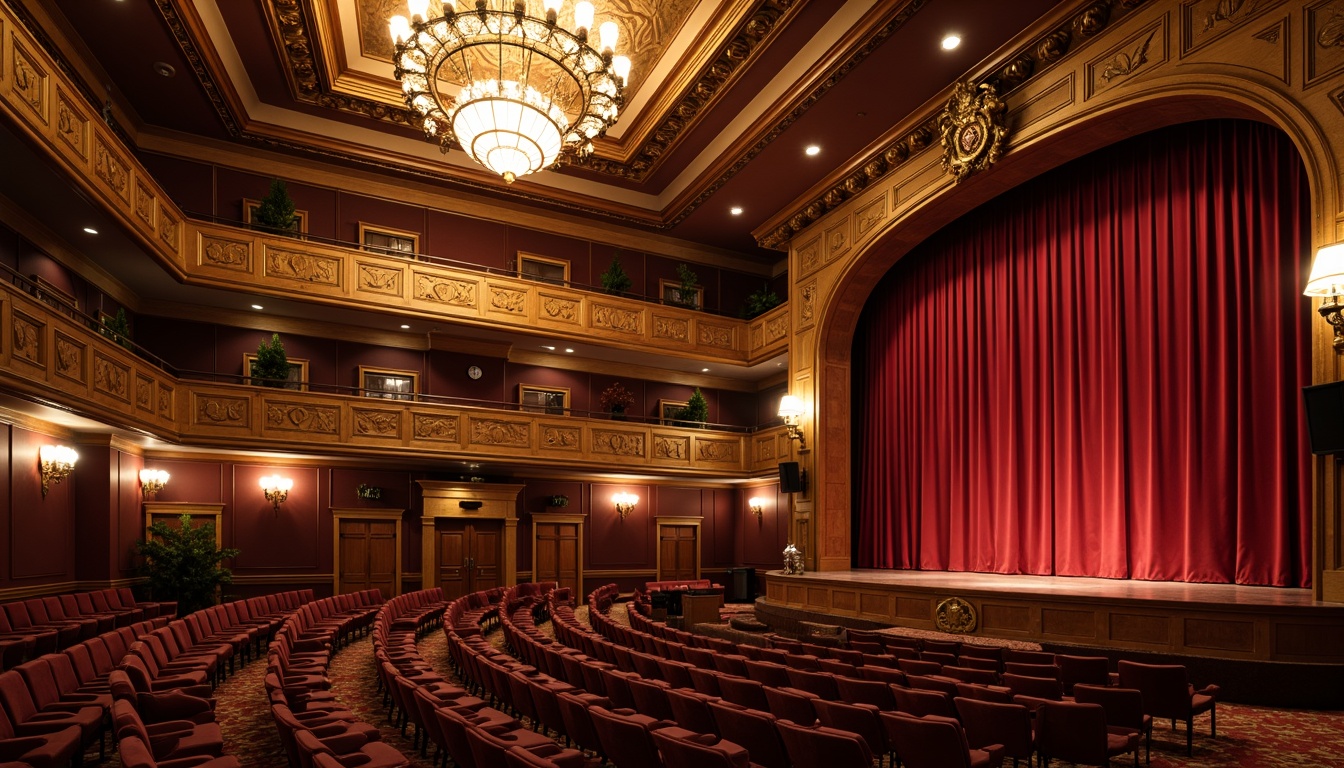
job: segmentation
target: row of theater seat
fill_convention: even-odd
[[[328,670],[333,652],[370,629],[384,602],[380,590],[370,590],[327,598],[310,603],[287,620],[268,647],[265,685],[272,715],[291,768],[343,768],[350,765],[365,768],[399,768],[410,763],[400,751],[382,742],[380,731],[340,704],[330,689]]]
[[[900,710],[965,720],[972,744],[1011,741],[1009,755],[1026,757],[1031,754],[1031,719],[1034,714],[1042,752],[1075,753],[1090,747],[1080,735],[1095,734],[1090,744],[1093,756],[1136,750],[1131,734],[1151,734],[1152,715],[1186,720],[1188,753],[1191,748],[1190,726],[1193,715],[1206,710],[1214,714],[1217,686],[1194,691],[1187,683],[1181,665],[1151,665],[1121,660],[1118,673],[1110,672],[1105,657],[1073,657],[949,643],[927,642],[925,651],[913,640],[874,633],[859,643],[889,641],[896,647],[871,645],[862,651],[897,650],[918,651],[921,659],[897,658],[896,665],[904,670],[890,670],[892,656],[804,644],[772,637],[773,650],[740,645],[741,655],[714,655],[714,666],[728,676],[720,679],[723,696],[800,719],[810,717],[809,698],[819,716],[828,705],[817,700],[837,697],[879,710]],[[680,645],[670,640],[658,645],[649,634],[627,629],[599,614],[590,618],[595,626],[629,643],[633,639],[677,659]],[[631,625],[652,627],[666,638],[679,639],[683,633],[643,619],[631,611]],[[701,691],[713,688],[701,672],[695,687]],[[866,719],[871,734],[876,724],[869,717],[850,720],[852,729]],[[690,648],[685,649],[685,659],[697,658]],[[845,676],[857,671],[864,681]],[[856,667],[849,662],[862,660],[869,663]],[[1026,727],[1005,727],[1009,723],[1024,723]],[[1001,679],[994,669],[1005,669]],[[778,655],[785,647],[793,653]],[[979,669],[968,662],[981,662]]]
[[[100,758],[105,757],[105,732],[110,725],[130,753],[121,757],[126,768],[149,768],[159,753],[178,754],[163,745],[175,735],[167,728],[148,727],[136,708],[146,708],[152,722],[171,712],[172,718],[213,716],[208,681],[216,680],[224,658],[233,656],[234,646],[217,644],[234,625],[226,622],[230,616],[252,616],[252,625],[266,627],[278,624],[281,616],[264,613],[296,606],[312,593],[295,592],[202,610],[175,621],[168,614],[110,630],[66,648],[61,653],[47,653],[0,674],[0,760],[41,768],[81,764],[86,749],[97,739]],[[151,606],[142,606],[137,611],[152,610]]]
[[[162,616],[170,618],[176,613],[176,602],[136,601],[129,587],[33,598],[0,604],[0,670],[9,669],[28,659],[63,649],[118,627],[125,627],[137,622]]]

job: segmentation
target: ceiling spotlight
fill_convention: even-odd
[[[94,228],[90,227],[84,227],[83,230],[86,233],[92,235],[97,235],[99,231]]]
[[[730,209],[730,213],[735,216],[743,214],[743,208],[739,206],[735,206]]]
[[[574,349],[570,348],[566,348],[564,351],[571,354],[574,352]]]
[[[175,68],[171,65],[162,61],[153,63],[153,71],[159,75],[166,78],[170,78],[174,76],[176,72]]]
[[[950,33],[942,39],[941,44],[942,49],[948,51],[953,50],[959,46],[961,42],[961,37],[954,33]]]
[[[255,310],[262,310],[263,306],[259,304],[252,304],[251,307]]]
[[[809,156],[814,156],[820,153],[821,149],[818,145],[811,145],[805,148],[805,154]]]
[[[549,351],[555,351],[556,347],[553,345],[541,345],[543,349],[545,349]]]
[[[709,371],[710,373],[710,368],[702,368],[702,372],[708,373]]]
[[[402,330],[410,329],[411,326],[408,324],[401,324],[400,327]]]

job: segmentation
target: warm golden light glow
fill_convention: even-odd
[[[786,394],[781,399],[777,414],[782,419],[789,437],[799,442],[799,449],[807,447],[802,430],[801,421],[806,411],[805,407],[801,399],[794,395]]]
[[[627,492],[618,492],[611,497],[616,510],[623,520],[633,511],[639,500],[639,496],[635,494]]]
[[[1317,252],[1304,294],[1308,296],[1320,296],[1326,299],[1317,310],[1334,331],[1333,347],[1338,352],[1344,351],[1344,316],[1340,315],[1344,307],[1340,302],[1340,298],[1344,293],[1344,242],[1321,247]]]
[[[41,482],[41,490],[43,498],[47,496],[50,486],[57,484],[70,475],[79,457],[77,452],[68,446],[60,445],[43,445],[39,451]]]
[[[274,511],[278,513],[280,504],[287,500],[288,494],[293,486],[293,480],[279,475],[271,475],[260,478],[259,484],[262,489],[266,499],[272,503]]]
[[[142,491],[146,498],[152,498],[165,487],[170,477],[169,473],[163,470],[145,468],[139,471],[139,478],[142,485]]]
[[[764,499],[757,497],[753,497],[748,500],[749,511],[759,518],[763,516]]]

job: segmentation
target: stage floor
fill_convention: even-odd
[[[946,621],[939,622],[941,608],[949,598],[959,598],[971,607],[976,622],[966,635],[1038,642],[1044,644],[1134,650],[1154,653],[1232,659],[1344,664],[1344,604],[1315,601],[1310,590],[1231,585],[1019,575],[865,569],[808,573],[790,577],[779,571],[767,571],[762,578],[767,604],[834,617],[850,617],[870,623],[946,631]]]

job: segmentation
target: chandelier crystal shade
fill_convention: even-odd
[[[472,10],[458,11],[453,0],[442,0],[442,16],[430,19],[427,0],[409,0],[409,17],[395,16],[388,23],[395,48],[394,62],[407,106],[420,117],[427,138],[438,142],[443,152],[458,145],[474,160],[503,177],[506,182],[592,153],[593,141],[617,121],[630,61],[625,57],[613,55],[619,32],[615,23],[606,21],[599,29],[600,49],[587,43],[594,12],[589,2],[574,4],[574,33],[557,25],[561,0],[545,0],[546,18],[528,15],[524,2],[508,3],[512,10],[494,9],[484,0],[477,0]]]

